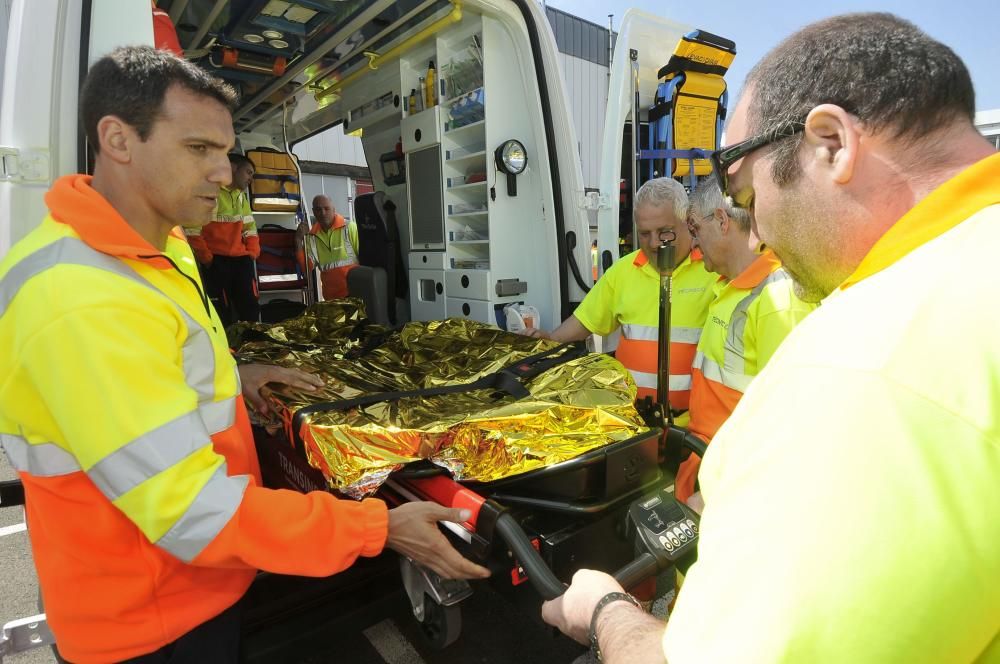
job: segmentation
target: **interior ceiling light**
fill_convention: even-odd
[[[267,42],[272,47],[278,49],[283,49],[288,48],[289,44],[288,42],[280,39],[272,39]]]
[[[254,44],[258,44],[263,42],[264,38],[259,35],[251,33],[243,34],[243,40],[249,43]]]
[[[275,30],[264,30],[262,33],[263,37],[270,39],[280,39],[283,37],[283,33]]]
[[[507,175],[507,191],[509,196],[517,196],[516,176],[525,170],[527,162],[527,153],[522,143],[514,139],[510,139],[501,144],[495,151],[495,162],[498,169]]]
[[[285,19],[292,22],[306,24],[319,12],[300,6],[296,6],[289,9],[284,15]]]
[[[271,0],[260,12],[260,14],[266,16],[281,17],[291,6],[291,2],[283,0]]]

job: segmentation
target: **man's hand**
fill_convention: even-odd
[[[573,576],[572,583],[563,595],[557,599],[544,602],[542,606],[542,618],[546,622],[583,645],[589,645],[588,633],[594,609],[601,598],[612,592],[625,592],[620,584],[611,576],[602,572],[584,569],[579,571]]]
[[[456,551],[438,528],[437,521],[449,521],[460,523],[471,517],[468,510],[447,508],[432,502],[414,502],[404,504],[389,511],[388,535],[386,546],[429,568],[443,578],[460,579],[487,578],[491,575],[487,569],[471,562]]]
[[[266,415],[270,412],[266,398],[271,393],[266,384],[273,383],[281,384],[309,392],[313,392],[324,386],[324,382],[319,378],[304,371],[272,365],[256,364],[246,364],[238,366],[244,398],[260,415]]]
[[[539,329],[535,328],[527,328],[517,333],[519,334],[535,338],[547,339],[551,339],[550,334],[544,330]]]

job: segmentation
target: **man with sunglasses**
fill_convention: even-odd
[[[711,304],[693,364],[689,430],[709,443],[733,411],[752,381],[769,361],[787,336],[815,307],[795,296],[791,279],[771,250],[758,251],[750,245],[750,214],[745,210],[736,208],[723,198],[718,183],[710,178],[703,181],[691,195],[688,222],[694,246],[701,250],[706,268],[721,275],[714,286],[715,298]],[[693,495],[701,458],[692,454],[679,467],[675,483],[675,498],[700,509],[700,498]]]
[[[591,625],[605,661],[876,662],[892,661],[963,662],[1000,660],[1000,348],[996,285],[984,266],[995,264],[1000,238],[1000,156],[974,129],[974,94],[968,70],[952,50],[894,15],[857,13],[812,24],[784,41],[751,71],[727,133],[736,144],[716,156],[723,191],[754,214],[754,234],[780,257],[804,299],[823,302],[790,336],[741,401],[708,450],[699,476],[706,504],[697,556],[666,627],[625,601],[599,601],[622,588],[606,574],[581,570],[563,598],[543,605],[543,618],[583,642]]]

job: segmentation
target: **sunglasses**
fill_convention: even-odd
[[[749,188],[743,192],[738,192],[738,197],[729,193],[728,172],[732,165],[754,152],[781,139],[793,136],[804,130],[804,124],[800,122],[788,121],[765,133],[752,137],[733,145],[725,147],[710,154],[709,158],[723,196],[729,198],[735,207],[749,210],[753,202],[753,189]]]

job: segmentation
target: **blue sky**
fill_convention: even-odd
[[[613,12],[616,29],[626,9],[634,7],[730,38],[737,43],[737,56],[727,78],[733,93],[737,93],[750,67],[783,38],[808,23],[836,14],[861,11],[889,11],[911,21],[935,38],[951,47],[969,67],[975,88],[977,111],[1000,108],[1000,2],[993,0],[830,0],[823,2],[776,0],[688,0],[684,2],[658,0],[555,0],[546,4],[605,26],[608,21],[607,15]]]

